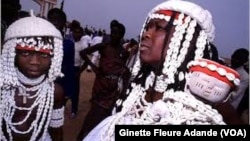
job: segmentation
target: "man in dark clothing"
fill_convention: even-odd
[[[87,115],[80,131],[77,138],[79,141],[83,139],[85,135],[87,135],[89,131],[93,128],[102,120],[106,117],[110,115],[115,102],[119,96],[118,87],[118,81],[120,77],[124,75],[128,70],[125,65],[126,61],[128,57],[128,53],[122,46],[120,42],[123,37],[125,33],[125,28],[123,24],[118,23],[111,28],[110,40],[106,42],[100,43],[85,49],[80,52],[81,57],[92,67],[92,69],[96,74],[96,76],[92,90],[91,106],[90,110]],[[88,57],[88,55],[96,51],[99,51],[100,57],[99,66],[97,66],[91,62],[91,61]]]

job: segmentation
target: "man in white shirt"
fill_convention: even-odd
[[[94,36],[90,45],[92,46],[102,42],[103,38],[103,36],[102,31],[99,30],[96,36]],[[97,51],[93,53],[91,58],[91,62],[93,62],[95,64],[99,63],[98,62],[99,56],[99,52]],[[87,69],[88,73],[89,72],[92,70],[90,66],[88,66]]]

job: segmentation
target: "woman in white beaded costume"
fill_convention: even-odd
[[[209,59],[210,50],[208,45],[214,40],[214,26],[212,22],[212,17],[208,11],[193,3],[179,0],[169,0],[158,5],[149,13],[141,32],[140,39],[138,57],[132,71],[132,79],[124,97],[117,101],[117,105],[112,114],[95,127],[83,140],[85,141],[114,140],[114,133],[115,125],[120,124],[130,124],[141,125],[150,124],[155,125],[159,124],[168,125],[191,125],[198,124],[202,125],[209,124],[225,124],[221,115],[206,102],[220,102],[226,99],[228,92],[234,88],[239,84],[238,75],[233,70],[229,70],[222,67],[215,63],[198,59],[205,58]],[[202,71],[192,70],[193,66],[198,66],[202,69],[207,69],[213,72],[213,76]],[[218,85],[224,87],[210,90],[211,97],[207,97],[205,93],[209,89],[208,85],[214,86]],[[200,77],[195,86],[192,82],[187,84],[188,80],[196,79]],[[217,74],[221,77],[216,77]],[[197,95],[197,89],[199,90]]]
[[[59,85],[54,83],[55,78],[62,76],[61,69],[62,56],[63,52],[62,47],[62,38],[61,34],[51,23],[44,19],[36,17],[31,12],[31,16],[20,19],[10,25],[6,32],[0,61],[0,86],[1,90],[0,97],[0,141],[62,141],[63,134],[62,133],[62,128],[64,121],[64,108],[63,104],[64,98],[63,90]]]

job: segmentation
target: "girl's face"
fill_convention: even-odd
[[[166,44],[166,48],[163,55],[165,56],[166,54],[167,47],[170,40],[168,40],[172,37],[173,29],[174,28],[169,28],[171,29],[170,31],[166,31],[166,27],[168,23],[164,20],[160,19],[151,19],[146,25],[143,32],[142,36],[139,51],[140,49],[140,57],[142,62],[148,64],[152,66],[158,65],[161,59],[161,55],[163,50],[164,41],[167,34],[170,34],[168,39],[167,40]]]
[[[16,64],[18,68],[26,77],[31,78],[36,78],[46,73],[49,69],[51,62],[51,58],[52,56],[46,53],[38,52],[39,51],[21,50],[17,49],[16,52]]]

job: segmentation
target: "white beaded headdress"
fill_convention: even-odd
[[[162,86],[156,85],[155,89],[160,92],[163,92],[169,84],[173,84],[175,80],[174,75],[178,74],[177,70],[183,62],[187,54],[189,47],[190,43],[193,38],[196,26],[199,25],[201,29],[196,42],[196,47],[194,59],[198,59],[203,57],[205,48],[206,44],[207,45],[214,40],[215,33],[214,32],[215,28],[212,21],[212,17],[210,12],[195,4],[187,1],[177,0],[169,0],[158,5],[150,11],[141,31],[140,38],[145,30],[145,26],[149,21],[150,19],[154,19],[156,18],[163,19],[169,22],[171,16],[158,11],[172,11],[179,12],[178,18],[174,20],[173,24],[175,27],[175,31],[171,40],[163,66],[162,75],[158,77],[158,81]],[[141,62],[138,54],[138,58],[132,70],[132,77],[135,77],[138,73],[141,67]],[[183,80],[185,71],[179,74],[181,80]],[[167,81],[162,79],[167,76],[168,77]],[[183,39],[183,37],[185,42],[181,43]]]
[[[15,50],[17,45],[24,47],[24,46],[35,47],[35,50],[52,49],[53,55],[51,65],[48,76],[50,82],[54,81],[58,77],[63,75],[61,72],[61,65],[63,53],[62,40],[62,36],[60,32],[55,28],[53,24],[42,18],[35,17],[31,11],[31,16],[20,19],[10,25],[5,34],[4,43],[1,56],[1,60],[0,64],[1,66],[0,85],[12,86],[16,86],[18,81],[17,80],[17,75],[14,63],[15,55],[16,55]],[[33,40],[36,36],[39,40],[39,37],[53,37],[53,45],[51,44],[46,45],[42,42]]]

